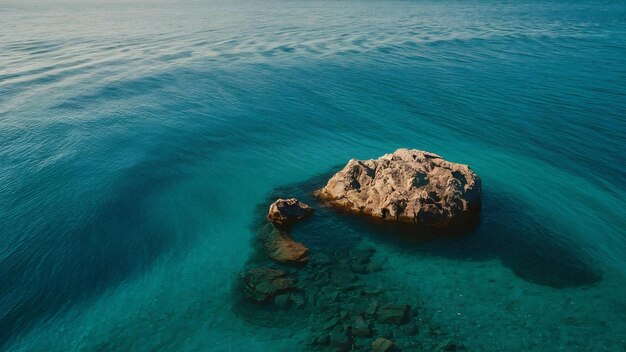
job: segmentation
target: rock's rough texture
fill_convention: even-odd
[[[323,188],[315,193],[317,197],[332,206],[346,211],[368,215],[382,220],[412,223],[438,228],[445,228],[461,224],[476,217],[480,210],[480,201],[481,183],[479,177],[466,165],[449,162],[435,154],[417,150],[399,149],[392,154],[387,154],[375,160],[350,160],[344,168],[333,176]]]
[[[294,198],[288,199],[279,199],[270,205],[269,211],[267,217],[277,228],[287,230],[295,223],[312,215],[313,209],[306,204],[301,202]]]
[[[352,326],[352,331],[354,335],[362,338],[367,337],[371,335],[371,331],[369,326],[362,316],[358,316],[355,320]]]
[[[394,345],[393,341],[383,338],[377,338],[372,344],[372,348],[373,352],[388,352],[393,350],[394,349]]]
[[[275,260],[282,263],[297,265],[305,264],[309,258],[309,249],[301,243],[293,240],[288,233],[283,232],[275,228],[271,224],[267,224],[273,228],[268,233],[265,245],[268,251],[269,256]]]
[[[285,271],[266,268],[255,268],[243,274],[242,278],[244,285],[244,291],[246,296],[257,302],[265,302],[271,299],[275,296],[281,293],[295,290],[295,280],[287,276]]]
[[[404,324],[408,321],[409,317],[410,307],[405,304],[389,304],[380,308],[378,312],[379,320],[384,323],[391,324],[400,325]]]

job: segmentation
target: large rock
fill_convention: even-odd
[[[418,150],[399,149],[392,154],[387,154],[375,160],[350,160],[344,168],[333,176],[323,188],[315,193],[317,197],[333,207],[350,212],[368,215],[381,220],[412,223],[439,228],[444,228],[462,224],[469,220],[473,220],[480,211],[480,201],[481,183],[479,177],[466,165],[449,162],[438,155]]]
[[[288,233],[278,230],[273,225],[268,224],[271,228],[268,233],[265,244],[268,251],[269,256],[275,260],[284,264],[301,265],[305,264],[309,258],[309,249],[301,243],[293,240]]]
[[[244,286],[244,292],[247,297],[257,302],[267,302],[275,296],[282,293],[295,290],[295,282],[293,278],[288,277],[284,271],[280,270],[265,268],[256,268],[246,272],[242,275],[242,279]]]
[[[279,199],[270,205],[269,211],[267,217],[278,229],[289,230],[293,224],[312,215],[313,209],[306,204],[299,201],[295,198],[288,199]]]

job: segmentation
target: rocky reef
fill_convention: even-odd
[[[379,257],[376,249],[360,239],[345,233],[340,236],[326,218],[333,213],[325,208],[319,220],[317,216],[303,222],[313,214],[313,208],[293,198],[288,200],[280,199],[271,205],[268,214],[255,225],[257,231],[255,251],[236,286],[241,299],[236,308],[242,318],[250,322],[264,326],[284,326],[297,332],[302,338],[300,346],[294,346],[294,350],[313,351],[448,351],[465,350],[464,345],[456,343],[456,338],[437,325],[430,322],[428,315],[416,298],[404,301],[396,295],[394,289],[385,278],[385,258]]]
[[[397,292],[389,278],[393,273],[385,272],[386,258],[379,256],[375,246],[370,244],[343,222],[342,217],[332,210],[337,208],[353,213],[364,214],[383,221],[415,224],[438,228],[449,228],[465,222],[478,214],[480,207],[480,180],[468,166],[449,162],[437,155],[417,150],[401,149],[375,160],[352,160],[311,198],[311,190],[319,188],[321,184],[306,190],[281,190],[280,194],[289,194],[293,198],[278,198],[268,207],[259,207],[259,219],[255,226],[255,249],[236,287],[240,299],[236,307],[242,318],[263,326],[285,326],[293,328],[302,339],[300,346],[293,346],[297,350],[320,351],[457,351],[466,349],[455,337],[433,322],[415,295]],[[305,197],[306,202],[320,201],[332,207],[321,207],[314,212],[312,207],[294,197]]]
[[[381,221],[411,223],[436,228],[449,228],[463,225],[476,219],[480,211],[481,199],[481,180],[468,166],[447,161],[438,155],[420,150],[399,149],[393,153],[371,160],[350,160],[345,167],[330,178],[325,186],[314,194],[329,206],[345,211],[365,215]]]
[[[295,290],[294,279],[287,276],[285,272],[281,270],[265,268],[255,268],[243,274],[242,279],[244,284],[246,296],[257,302],[266,302],[279,294]]]

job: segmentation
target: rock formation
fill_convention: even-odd
[[[267,217],[278,229],[289,230],[293,224],[312,215],[313,209],[306,204],[303,203],[294,198],[288,199],[279,199],[270,205],[269,211]]]
[[[309,249],[301,243],[293,240],[289,234],[283,231],[276,229],[272,224],[268,224],[264,230],[267,232],[265,243],[266,248],[270,257],[281,263],[297,265],[305,264],[308,260],[309,253]]]
[[[384,323],[398,325],[404,324],[408,321],[409,317],[410,307],[404,304],[389,304],[382,307],[378,310],[379,320]]]
[[[377,338],[372,344],[372,348],[373,352],[385,352],[392,351],[394,348],[394,343],[391,341],[387,339],[383,338]]]
[[[312,215],[313,209],[306,204],[301,202],[294,197],[289,199],[279,199],[270,205],[267,218],[271,223],[264,227],[263,232],[265,246],[268,252],[269,256],[280,263],[298,265],[304,264],[308,261],[309,249],[301,243],[293,240],[289,232],[294,224]]]
[[[418,150],[399,149],[392,154],[387,154],[375,160],[350,160],[344,168],[331,177],[325,187],[314,194],[328,205],[345,211],[367,215],[383,221],[391,221],[417,224],[437,228],[446,228],[456,226],[476,218],[480,210],[480,201],[481,183],[479,178],[468,166],[447,161],[438,155]]]
[[[295,290],[295,279],[288,277],[284,271],[280,270],[265,268],[256,268],[251,270],[250,270],[242,275],[242,280],[244,284],[244,291],[246,296],[255,301],[260,302],[266,302],[278,294]]]
[[[395,295],[397,289],[384,271],[385,258],[378,255],[376,249],[366,244],[360,236],[338,238],[336,229],[331,226],[327,231],[316,226],[304,227],[306,241],[310,240],[314,250],[311,256],[307,247],[291,238],[290,231],[293,225],[311,214],[311,208],[295,199],[278,199],[271,207],[267,217],[271,222],[262,219],[256,243],[260,252],[254,254],[237,286],[245,297],[234,306],[238,314],[247,320],[265,326],[281,326],[288,324],[299,330],[306,330],[300,347],[294,350],[346,352],[351,351],[385,352],[400,351],[440,351],[448,346],[462,349],[463,345],[458,345],[437,326],[430,325],[428,315],[415,304],[412,292],[408,298]],[[328,208],[320,211],[319,216],[335,216]],[[328,219],[318,224],[328,226]],[[401,302],[408,299],[412,305]]]

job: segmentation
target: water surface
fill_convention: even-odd
[[[483,179],[485,203],[480,228],[460,242],[437,241],[407,245],[346,219],[355,233],[372,242],[387,259],[388,278],[402,292],[418,297],[438,322],[458,332],[471,351],[613,351],[626,349],[626,301],[622,295],[626,279],[626,147],[626,8],[622,2],[348,1],[193,2],[178,4],[157,1],[92,3],[0,1],[0,238],[0,348],[13,351],[124,350],[291,351],[302,342],[293,328],[255,326],[233,314],[233,284],[249,256],[259,206],[284,185],[300,184],[297,192],[304,192],[351,158],[373,158],[401,147],[424,149],[470,165]]]

